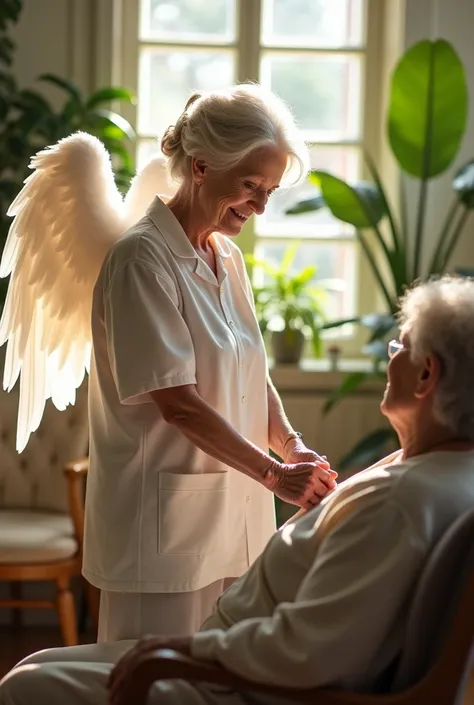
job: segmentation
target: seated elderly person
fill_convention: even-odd
[[[400,652],[407,616],[407,606],[427,556],[443,533],[460,514],[474,505],[474,281],[447,277],[412,288],[401,301],[400,342],[391,342],[388,381],[381,408],[400,438],[401,450],[346,481],[324,499],[320,507],[300,512],[273,537],[253,566],[219,598],[212,615],[199,632],[186,639],[149,638],[133,645],[127,642],[48,650],[25,660],[5,677],[0,687],[1,705],[107,704],[116,702],[138,651],[165,646],[190,654],[199,660],[217,662],[252,682],[303,688],[330,686],[366,691],[372,690]],[[230,705],[283,703],[263,694],[234,692],[215,686],[174,681],[156,683],[150,691],[148,703],[160,705]]]

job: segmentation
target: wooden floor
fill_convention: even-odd
[[[60,636],[58,630],[54,628],[44,627],[26,627],[22,628],[6,627],[0,627],[0,678],[12,668],[19,660],[32,653],[41,649],[60,646],[61,642]],[[467,690],[462,705],[474,705],[474,670],[473,670]],[[90,643],[94,640],[93,636],[84,635],[81,640],[82,643]]]

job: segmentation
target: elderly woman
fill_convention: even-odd
[[[474,281],[446,278],[421,285],[407,293],[400,306],[401,341],[389,343],[388,384],[380,407],[400,437],[401,450],[343,483],[316,508],[302,511],[271,539],[259,560],[219,598],[213,614],[195,635],[186,639],[156,637],[141,641],[129,651],[130,643],[97,645],[42,652],[19,665],[0,685],[0,705],[27,705],[33,696],[36,705],[75,704],[106,705],[108,684],[113,704],[138,651],[167,646],[192,655],[197,659],[216,662],[254,682],[306,688],[330,685],[369,692],[400,651],[406,625],[407,605],[423,565],[435,543],[455,519],[474,504]],[[150,705],[254,705],[283,703],[258,693],[234,693],[214,687],[175,681],[155,683],[148,700]]]
[[[191,97],[177,123],[166,131],[161,143],[171,176],[180,188],[166,205],[157,195],[143,218],[113,247],[104,264],[95,289],[92,316],[93,351],[90,381],[90,469],[88,477],[83,574],[100,591],[99,642],[139,637],[146,633],[189,635],[207,618],[218,595],[257,558],[275,529],[273,492],[284,500],[306,507],[314,506],[334,485],[335,474],[318,454],[307,449],[287,419],[275,389],[268,378],[265,351],[255,315],[253,299],[241,252],[232,241],[250,216],[263,213],[268,200],[279,184],[297,181],[306,175],[308,154],[287,107],[278,98],[253,85],[242,85],[223,92]],[[268,454],[269,446],[284,461],[280,463]]]

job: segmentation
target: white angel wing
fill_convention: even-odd
[[[133,179],[129,190],[125,198],[125,217],[128,228],[144,216],[148,207],[156,194],[170,198],[176,192],[177,186],[170,181],[168,176],[167,161],[165,157],[158,156],[151,159],[137,175]]]
[[[4,372],[3,387],[10,391],[21,374],[16,448],[20,453],[27,444],[30,434],[39,427],[46,400],[50,397],[57,408],[62,409],[75,401],[75,392],[82,382],[90,361],[91,342],[90,319],[93,289],[107,251],[125,229],[125,214],[123,200],[115,185],[109,154],[99,140],[85,133],[76,133],[34,156],[30,165],[33,171],[7,213],[14,216],[0,265],[0,276],[5,277],[11,274],[6,301],[0,325],[0,344],[8,341]]]

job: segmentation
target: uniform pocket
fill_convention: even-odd
[[[228,477],[228,473],[182,474],[159,472],[158,477],[158,550],[160,554],[175,555],[205,555],[225,551],[227,531],[226,522]]]

